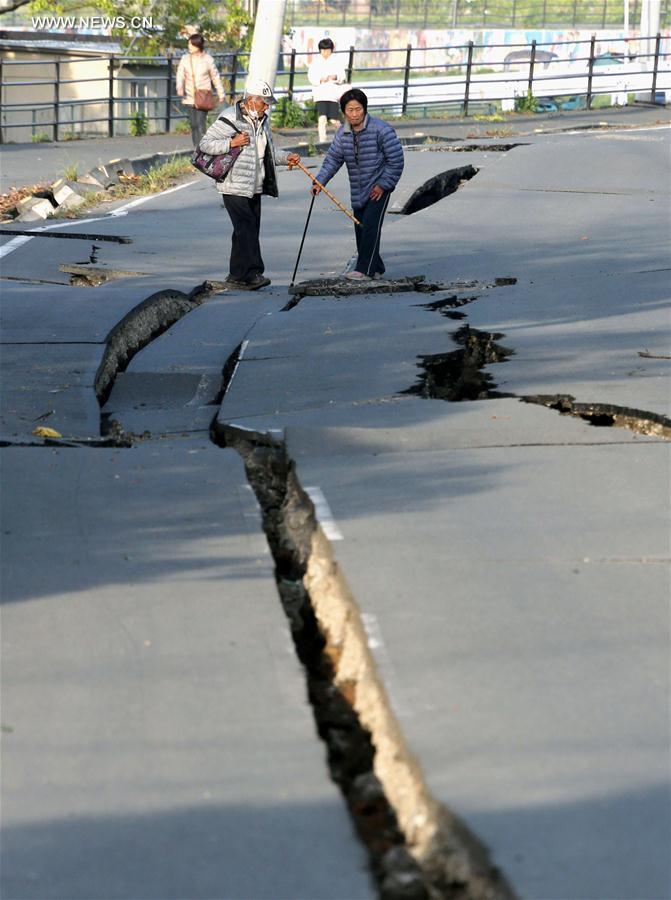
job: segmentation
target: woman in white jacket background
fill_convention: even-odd
[[[318,142],[325,142],[327,138],[327,120],[338,127],[341,125],[339,100],[344,90],[343,86],[346,80],[345,68],[341,60],[333,54],[334,44],[330,38],[324,38],[318,42],[319,53],[310,66],[308,72],[308,78],[313,88],[313,93],[318,115]]]

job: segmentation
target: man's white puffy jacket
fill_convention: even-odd
[[[238,133],[223,118],[233,122],[239,131],[249,134],[250,143],[242,147],[242,151],[223,182],[216,182],[217,189],[220,193],[251,198],[255,194],[258,168],[262,162],[265,169],[262,193],[278,197],[277,179],[275,165],[288,165],[288,154],[274,147],[270,129],[269,116],[265,115],[262,126],[267,140],[263,161],[258,160],[256,139],[253,126],[244,117],[239,101],[234,105],[224,110],[207,131],[198,145],[203,152],[213,155],[225,154],[229,152],[231,139]]]

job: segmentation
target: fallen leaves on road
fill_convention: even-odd
[[[48,184],[44,183],[40,183],[29,186],[20,187],[12,186],[7,193],[0,194],[0,214],[7,214],[10,210],[14,209],[19,201],[38,192],[48,190]]]
[[[61,438],[62,434],[56,430],[48,427],[40,426],[35,428],[32,433],[34,436],[48,438]]]

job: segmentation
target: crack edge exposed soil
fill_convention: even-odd
[[[300,485],[293,460],[289,458],[284,441],[270,434],[219,422],[215,416],[209,434],[216,445],[236,449],[245,463],[247,476],[261,508],[264,530],[275,562],[278,591],[306,677],[318,731],[326,745],[331,776],[341,789],[356,829],[369,854],[371,870],[383,900],[510,900],[514,895],[504,877],[490,861],[488,851],[462,822],[432,797],[419,766],[408,747],[389,700],[369,645],[361,614],[315,514],[313,503]],[[230,380],[222,385],[222,395],[226,393],[235,365],[234,353],[224,370]]]

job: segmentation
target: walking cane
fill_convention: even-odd
[[[297,167],[307,175],[312,180],[313,184],[317,185],[333,203],[353,221],[357,225],[361,224],[357,218],[323,185],[319,182],[313,174],[299,161],[290,166],[290,168]]]
[[[290,287],[294,285],[294,283],[305,239],[307,232],[310,218],[316,197],[313,193],[308,213],[302,238],[298,254],[290,285]]]

